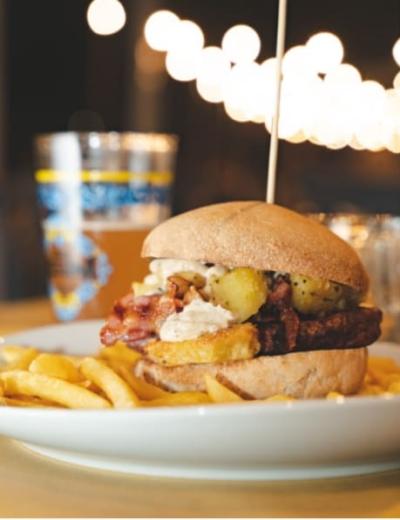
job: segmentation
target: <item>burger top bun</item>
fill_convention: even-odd
[[[250,267],[261,270],[267,270],[301,274],[312,277],[325,279],[349,286],[364,293],[368,290],[368,278],[364,268],[356,252],[345,242],[322,225],[311,219],[283,207],[259,201],[237,201],[206,206],[181,214],[162,223],[150,232],[145,240],[142,250],[142,257],[165,258],[175,258],[219,264],[229,267]]]

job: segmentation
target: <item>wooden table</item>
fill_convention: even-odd
[[[91,516],[133,517],[137,516],[212,517],[230,516],[255,517],[281,516],[290,517],[362,516],[385,517],[400,517],[400,471],[360,477],[297,482],[214,482],[137,477],[82,468],[52,461],[30,452],[15,442],[0,438],[0,517]],[[0,304],[0,334],[53,321],[49,305],[46,301],[33,301],[14,304]]]

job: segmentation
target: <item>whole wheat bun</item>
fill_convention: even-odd
[[[166,221],[152,230],[145,240],[142,250],[142,257],[165,258],[175,258],[221,264],[227,267],[252,267],[256,269],[294,273],[341,283],[363,293],[368,291],[368,277],[357,254],[349,245],[316,221],[280,206],[258,201],[237,201],[207,206],[181,214]]]
[[[356,348],[358,349],[326,350],[293,353],[276,356],[263,356],[248,360],[217,364],[197,364],[168,367],[157,364],[145,359],[139,360],[136,365],[135,371],[136,375],[160,387],[173,392],[188,391],[206,391],[204,379],[205,374],[210,374],[245,398],[262,399],[278,394],[283,394],[298,398],[319,398],[324,397],[330,392],[335,391],[345,395],[355,394],[361,387],[365,374],[368,354],[366,348]]]

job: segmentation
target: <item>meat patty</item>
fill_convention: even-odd
[[[323,318],[315,319],[300,319],[294,348],[292,347],[293,339],[287,337],[285,324],[281,321],[254,321],[259,331],[259,339],[261,346],[260,355],[267,355],[282,354],[294,351],[316,350],[328,348],[347,348],[364,347],[376,341],[380,334],[380,323],[382,319],[382,314],[380,310],[375,308],[364,308],[360,307],[352,310],[336,312]]]

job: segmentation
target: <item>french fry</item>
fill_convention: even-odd
[[[329,400],[337,400],[338,398],[342,398],[344,397],[343,394],[340,393],[335,391],[331,391],[326,395],[326,399]]]
[[[6,363],[5,370],[26,370],[30,364],[35,358],[39,353],[37,349],[32,347],[24,347],[13,345],[5,345],[0,348],[0,356],[4,359]]]
[[[37,397],[24,395],[17,395],[12,398],[8,398],[9,400],[12,399],[13,401],[17,401],[21,403],[21,407],[24,404],[33,406],[46,407],[63,407],[63,406],[53,401],[51,401]]]
[[[143,400],[149,400],[162,398],[172,394],[154,385],[150,384],[134,375],[132,368],[125,363],[114,360],[109,360],[108,363],[111,368],[125,380],[139,398]]]
[[[28,348],[17,345],[11,345],[5,344],[0,347],[0,354],[1,358],[3,358],[6,363],[11,363],[17,360],[27,349]]]
[[[390,384],[388,388],[388,392],[396,394],[400,394],[400,381],[398,382],[394,382]]]
[[[32,402],[27,401],[16,398],[14,398],[0,397],[0,406],[24,407],[47,407],[50,405],[48,405]],[[53,404],[51,406],[54,406],[54,402]]]
[[[390,373],[396,373],[400,374],[400,366],[396,363],[394,359],[390,358],[380,357],[374,356],[370,356],[368,360],[368,371],[373,370],[377,370],[381,372]]]
[[[170,393],[170,394],[161,398],[156,399],[148,401],[143,401],[142,405],[146,407],[173,406],[182,406],[203,404],[207,404],[211,402],[211,401],[208,395],[202,392],[179,392],[174,394]]]
[[[72,361],[62,355],[46,353],[41,353],[29,364],[29,371],[33,373],[43,374],[65,380],[74,383],[82,381],[82,377]]]
[[[357,395],[366,396],[380,395],[385,392],[384,391],[384,390],[381,386],[372,384],[364,384],[363,386]]]
[[[265,399],[265,401],[292,401],[295,399],[285,394],[276,394],[272,396]],[[335,393],[336,395],[336,391],[331,393]],[[339,393],[338,395],[340,395]],[[336,399],[336,396],[335,397]]]
[[[103,346],[100,350],[99,355],[102,358],[108,360],[122,361],[129,364],[135,364],[142,356],[137,352],[127,346],[127,345],[120,341],[112,346],[108,347]]]
[[[39,397],[60,404],[69,408],[108,408],[111,406],[109,402],[98,395],[80,386],[52,377],[42,374],[36,374],[25,371],[17,370],[0,373],[0,379],[4,386],[4,394],[8,397],[13,397],[20,395]]]
[[[219,382],[213,377],[207,374],[205,376],[205,381],[207,392],[212,402],[217,403],[243,402],[243,399],[238,395]]]
[[[87,357],[81,362],[80,369],[83,375],[104,391],[104,392],[116,408],[131,408],[140,406],[140,400],[129,386],[124,380],[102,361]]]
[[[375,369],[369,369],[368,373],[370,377],[373,384],[377,384],[384,389],[386,389],[393,383],[400,381],[400,373],[390,373],[382,371]]]
[[[80,363],[81,363],[84,358],[84,356],[75,356],[63,354],[62,355],[63,358],[68,360],[69,361],[73,364],[75,368],[79,370]]]

